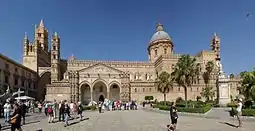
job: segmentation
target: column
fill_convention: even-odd
[[[107,86],[107,98],[109,101],[110,97],[110,87]]]
[[[93,105],[93,89],[90,89],[91,95],[91,102]]]

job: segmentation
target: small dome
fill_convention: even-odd
[[[73,55],[69,57],[68,60],[76,60],[75,56],[72,54]]]
[[[157,24],[157,28],[156,26],[157,32],[155,33],[154,34],[152,37],[150,42],[153,42],[159,40],[171,40],[171,38],[168,34],[167,32],[163,31],[163,25],[161,24]]]

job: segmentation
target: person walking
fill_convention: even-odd
[[[65,125],[64,124],[65,127],[69,125],[68,123],[70,111],[70,108],[67,102],[65,104],[64,111]]]
[[[47,117],[48,114],[48,103],[49,102],[45,101],[44,106],[44,112]]]
[[[25,120],[26,112],[27,108],[24,102],[20,102],[21,116],[21,117],[23,121],[22,120],[23,123],[21,124],[25,125]]]
[[[170,111],[170,115],[171,123],[169,127],[168,125],[169,130],[175,131],[176,130],[177,122],[178,118],[177,109],[175,106],[175,101],[174,103],[173,101],[172,106],[171,105],[169,109]]]
[[[55,99],[54,98],[53,106],[52,104],[53,114],[53,119],[57,118],[56,117],[57,107],[58,105]]]
[[[64,121],[64,108],[65,106],[63,101],[62,100],[59,104],[59,122],[62,121]],[[62,120],[61,121],[61,119],[62,119]]]
[[[237,128],[242,127],[242,123],[241,119],[242,113],[242,106],[243,106],[242,102],[242,98],[239,98],[238,100],[238,104],[236,105],[238,105],[236,109],[237,113],[237,116],[238,124]]]
[[[98,103],[99,113],[103,112],[102,111],[102,102],[100,100]]]
[[[21,110],[18,104],[19,103],[16,103],[13,105],[14,109],[13,107],[13,112],[12,116],[10,120],[11,120],[11,131],[15,131],[16,129],[20,131],[22,131],[21,124]]]
[[[78,114],[80,118],[80,121],[82,121],[82,116],[83,118],[82,114],[83,108],[81,102],[78,102]]]
[[[39,113],[42,113],[42,105],[39,101],[37,105],[38,107]]]
[[[54,118],[53,113],[54,115],[53,106],[54,105],[48,105],[48,109],[47,107],[48,111],[47,109],[48,115],[48,123],[53,123]]]
[[[4,115],[5,123],[6,125],[9,121],[10,114],[11,110],[11,103],[10,105],[9,100],[6,100],[6,103],[4,105]]]

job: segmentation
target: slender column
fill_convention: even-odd
[[[110,97],[110,88],[111,87],[107,86],[107,98],[109,101]]]
[[[90,93],[91,91],[91,103],[93,103],[93,89],[91,89]]]

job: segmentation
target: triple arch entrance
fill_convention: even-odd
[[[90,87],[91,86],[87,83],[82,84],[80,87],[80,101],[85,104],[87,104],[91,102],[92,101],[98,102],[99,101],[104,101],[105,97],[106,98],[112,101],[120,100],[120,87],[118,83],[113,83],[109,85],[102,81],[98,81]]]

